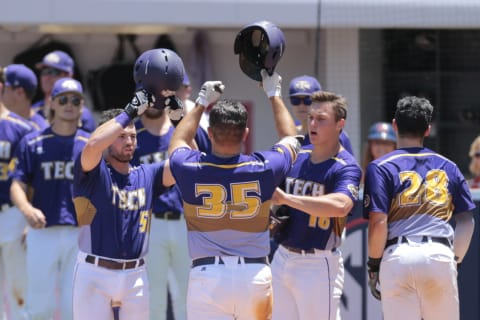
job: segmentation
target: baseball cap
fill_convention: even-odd
[[[72,78],[62,78],[57,80],[54,84],[51,95],[52,99],[61,94],[67,93],[75,93],[82,97],[83,97],[83,89],[81,83],[76,80]]]
[[[63,51],[57,50],[52,52],[51,52],[44,56],[43,60],[35,65],[37,69],[41,69],[47,67],[51,67],[68,73],[73,74],[74,68],[74,62],[71,56]]]
[[[12,64],[7,66],[4,70],[4,74],[5,86],[16,87],[21,87],[28,93],[34,93],[36,90],[38,85],[38,81],[36,76],[34,72],[29,68],[23,64]]]
[[[396,142],[396,136],[393,128],[392,125],[386,122],[377,122],[370,127],[368,135],[368,140],[384,140],[389,141]]]
[[[319,82],[313,77],[307,75],[303,75],[293,79],[290,83],[289,92],[289,97],[296,96],[310,96],[313,92],[321,90],[321,86]]]

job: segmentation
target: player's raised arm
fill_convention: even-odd
[[[122,112],[114,118],[103,123],[93,132],[83,150],[81,156],[81,160],[82,170],[86,172],[90,171],[97,166],[101,159],[104,150],[112,144],[115,140],[123,131],[123,129],[129,125],[137,115],[141,115],[153,102],[152,95],[145,90],[140,90],[135,93],[130,103],[128,103],[123,112]]]
[[[195,108],[186,114],[184,118],[180,121],[175,130],[171,139],[168,152],[170,156],[175,149],[181,147],[190,147],[191,143],[194,139],[202,114],[207,106],[217,101],[223,92],[225,87],[221,81],[206,81],[202,86],[197,98]]]
[[[271,103],[274,118],[277,131],[280,138],[287,136],[293,136],[297,134],[296,126],[292,117],[289,111],[285,105],[282,98],[281,92],[282,88],[281,86],[282,78],[279,74],[275,72],[270,77],[266,70],[262,68],[261,72],[262,78],[262,86],[269,99]]]

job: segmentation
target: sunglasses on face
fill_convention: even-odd
[[[476,154],[475,152],[473,156],[476,158],[480,158],[480,152],[476,152]]]
[[[76,96],[72,96],[69,100],[69,97],[67,96],[59,96],[58,99],[59,104],[62,106],[66,105],[70,100],[70,102],[73,106],[78,107],[81,105],[82,101],[82,99]]]
[[[63,71],[57,69],[51,68],[45,68],[41,70],[41,75],[47,76],[46,75],[50,76],[54,76],[55,77],[60,75]]]
[[[294,97],[290,97],[290,101],[292,105],[297,106],[301,104],[303,100],[303,104],[308,106],[312,104],[312,100],[311,97],[305,96],[307,97],[298,97],[292,96]]]

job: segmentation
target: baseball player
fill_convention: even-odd
[[[272,199],[272,204],[287,206],[290,216],[284,231],[284,237],[275,253],[272,265],[272,278],[274,299],[272,320],[330,319],[340,319],[339,303],[343,291],[344,275],[343,259],[338,248],[341,243],[341,236],[346,222],[346,218],[358,197],[358,189],[361,176],[361,170],[354,157],[340,143],[339,137],[344,127],[347,114],[346,103],[344,98],[334,93],[323,91],[316,91],[310,97],[312,101],[308,109],[308,118],[307,129],[313,149],[303,149],[287,175],[282,188],[278,188]]]
[[[298,134],[301,134],[305,136],[302,144],[306,146],[311,144],[309,135],[308,134],[308,113],[309,107],[312,103],[311,95],[315,92],[322,90],[320,83],[313,76],[303,75],[294,78],[291,80],[289,88],[289,96],[292,107],[293,114],[298,119],[297,128]],[[340,134],[340,142],[345,149],[353,155],[353,150],[351,144],[350,139],[345,130],[342,130]]]
[[[459,300],[457,282],[457,267],[462,261],[469,246],[474,227],[472,211],[475,207],[465,180],[455,163],[423,146],[423,138],[429,135],[433,108],[427,99],[410,96],[398,100],[394,119],[392,124],[397,136],[398,149],[370,163],[367,169],[365,180],[364,216],[369,219],[368,236],[369,257],[368,262],[370,290],[375,298],[381,299],[384,319],[388,320],[397,319],[452,320],[459,319]],[[454,230],[448,221],[454,216],[456,226]]]
[[[56,50],[49,53],[44,56],[41,62],[37,63],[35,67],[40,71],[40,86],[45,98],[33,103],[32,107],[38,114],[47,119],[51,120],[50,108],[51,100],[50,98],[54,83],[59,79],[65,77],[73,78],[75,64],[73,58],[65,52],[60,50]],[[92,113],[87,106],[81,106],[81,118],[79,122],[79,127],[88,132],[92,132],[95,128],[96,124]]]
[[[22,139],[15,153],[15,167],[12,171],[11,199],[24,215],[30,226],[26,240],[27,247],[26,270],[27,284],[26,309],[31,319],[51,319],[56,311],[57,286],[59,290],[59,306],[61,319],[72,319],[72,279],[77,250],[78,227],[72,200],[73,160],[80,154],[90,134],[76,127],[80,116],[80,108],[83,102],[83,91],[80,82],[70,78],[62,78],[56,82],[52,91],[52,103],[53,119],[52,126],[40,131],[33,132]]]
[[[22,64],[12,64],[4,68],[4,77],[5,83],[3,95],[3,101],[6,107],[11,111],[19,115],[23,118],[28,121],[31,126],[36,130],[43,130],[49,126],[48,122],[41,116],[37,114],[32,108],[32,100],[34,97],[37,89],[38,83],[35,73],[29,68]]]
[[[9,164],[14,155],[15,150],[20,140],[27,134],[32,131],[31,126],[22,118],[16,114],[8,110],[3,103],[1,93],[4,89],[3,74],[3,69],[0,68],[0,320],[4,314],[4,297],[9,310],[10,319],[16,320],[23,319],[23,310],[25,298],[25,247],[21,237],[27,224],[25,218],[18,209],[14,207],[10,199],[10,189],[11,181],[8,176],[8,172]]]
[[[272,294],[271,289],[271,273],[267,256],[269,252],[269,234],[268,230],[270,199],[275,189],[283,179],[295,158],[299,145],[295,137],[285,137],[270,150],[258,152],[249,155],[241,153],[242,143],[248,134],[246,109],[240,102],[229,100],[218,101],[210,112],[208,133],[212,143],[212,152],[208,154],[190,148],[188,142],[193,139],[204,109],[219,98],[223,86],[220,81],[206,81],[199,92],[195,108],[186,115],[174,132],[169,149],[171,171],[182,194],[187,223],[189,251],[192,262],[189,279],[187,299],[187,319],[269,319],[271,315]],[[281,77],[275,73],[270,77],[263,69],[263,87],[270,100],[279,134],[295,134],[294,123],[281,98]]]
[[[183,62],[172,50],[156,49],[145,52],[137,59],[134,70],[134,78],[140,88],[124,110],[116,109],[106,111],[100,125],[93,133],[75,164],[74,201],[81,230],[79,240],[80,249],[75,270],[74,283],[74,319],[112,319],[112,307],[115,318],[149,320],[149,284],[145,263],[154,201],[175,182],[168,168],[168,160],[136,166],[130,164],[137,145],[137,134],[133,120],[151,105],[163,109],[167,100],[166,96],[179,87],[183,79]]]
[[[188,254],[186,228],[183,212],[182,201],[179,190],[174,186],[155,200],[153,205],[149,246],[149,252],[147,256],[147,268],[150,287],[150,319],[155,320],[166,319],[167,309],[167,283],[177,289],[177,294],[172,295],[173,312],[176,319],[186,319],[186,296],[188,280],[188,275],[190,260]],[[174,128],[165,111],[149,107],[135,123],[138,143],[132,162],[135,165],[160,162],[166,160],[168,147]],[[170,282],[168,278],[169,272],[173,273],[174,284]]]

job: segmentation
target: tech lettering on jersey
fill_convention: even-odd
[[[145,189],[141,188],[134,190],[129,190],[119,189],[118,186],[114,184],[112,187],[112,205],[116,206],[122,210],[138,210],[146,206],[146,198]]]
[[[167,159],[168,157],[167,151],[166,150],[164,151],[155,152],[153,153],[144,155],[139,157],[139,162],[143,164],[146,164],[160,162]]]
[[[8,141],[0,141],[0,159],[10,160],[11,156],[11,143]],[[0,163],[0,181],[4,181],[8,180],[8,173],[9,163],[8,160],[5,164],[5,162]]]
[[[289,194],[307,196],[319,196],[325,194],[325,185],[312,181],[289,177],[287,177],[285,181],[285,185],[286,191]]]
[[[50,180],[54,179],[59,180],[67,179],[73,181],[73,167],[74,161],[50,161],[48,162],[42,162],[40,165],[43,171],[44,179],[46,180]]]

